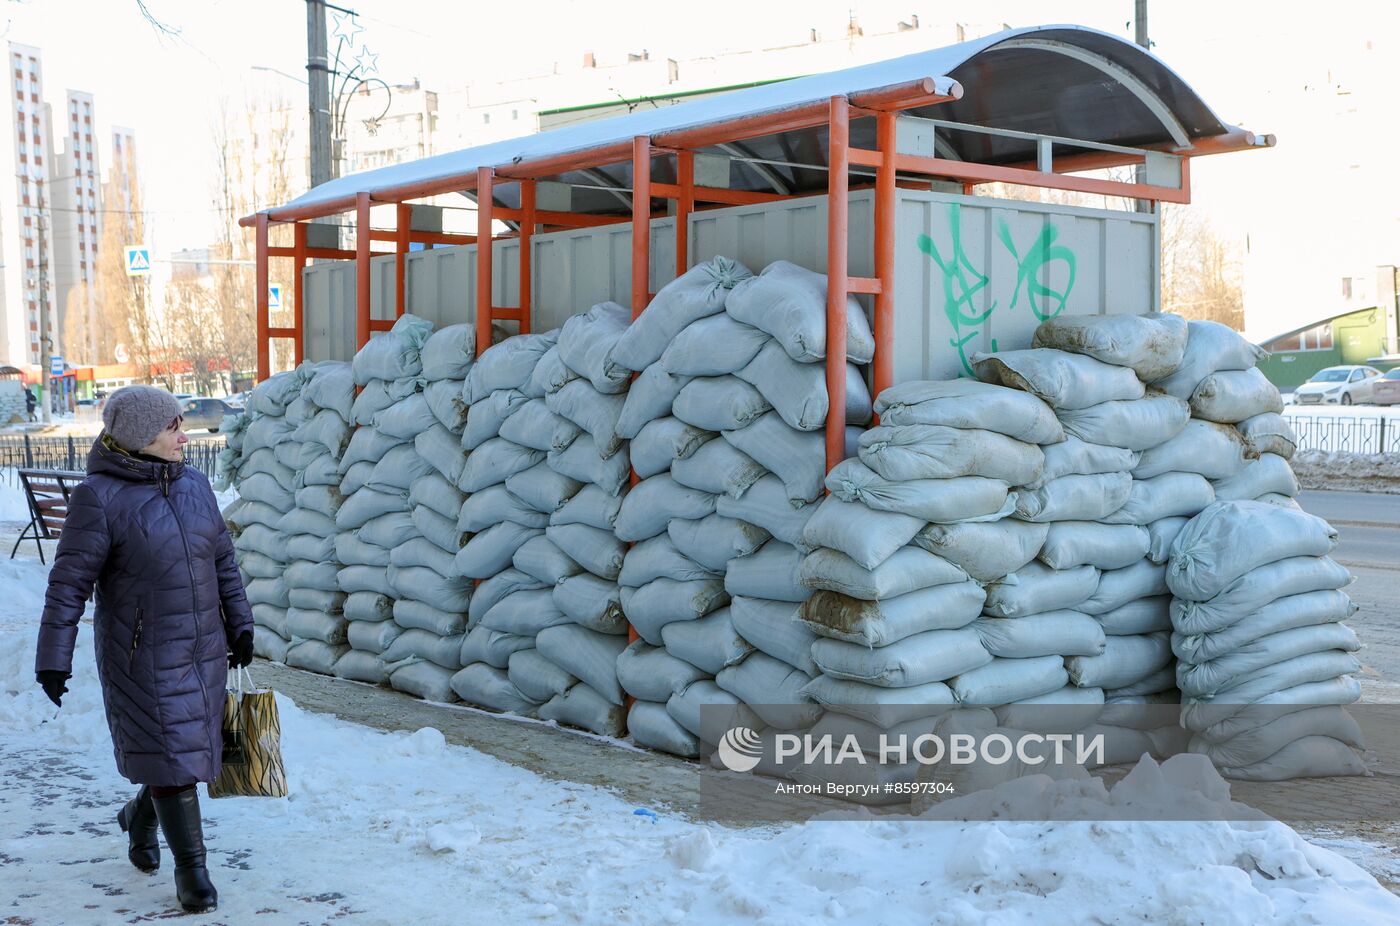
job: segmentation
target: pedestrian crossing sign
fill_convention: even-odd
[[[151,264],[149,248],[141,246],[128,246],[124,248],[125,258],[125,268],[127,276],[149,276],[151,272]]]
[[[268,292],[268,307],[270,311],[280,310],[282,306],[281,291],[280,285],[270,285]]]

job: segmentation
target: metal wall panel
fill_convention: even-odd
[[[352,261],[324,261],[303,269],[303,308],[305,359],[313,361],[330,360],[349,361],[356,350],[355,316],[355,269]]]

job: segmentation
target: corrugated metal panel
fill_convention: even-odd
[[[305,358],[312,361],[333,360],[347,361],[352,358],[356,347],[355,324],[355,269],[352,261],[325,261],[303,269],[303,302]]]

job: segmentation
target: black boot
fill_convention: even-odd
[[[152,797],[156,815],[175,863],[175,879],[178,899],[186,912],[208,912],[217,908],[217,893],[208,876],[197,789],[192,788],[168,797]]]
[[[145,873],[152,873],[158,869],[160,860],[158,837],[158,823],[149,788],[143,785],[135,797],[126,804],[117,815],[117,821],[122,831],[129,834],[128,858],[134,866]]]

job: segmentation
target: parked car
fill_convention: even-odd
[[[1374,389],[1372,395],[1372,401],[1379,405],[1388,405],[1400,404],[1400,366],[1384,374],[1375,381]]]
[[[1325,368],[1295,390],[1293,401],[1299,405],[1319,404],[1350,405],[1372,401],[1374,388],[1381,375],[1378,369],[1368,366],[1349,365]]]
[[[183,402],[183,425],[185,430],[206,429],[211,433],[218,433],[222,420],[226,415],[239,413],[240,410],[219,399],[207,398],[194,398]]]

